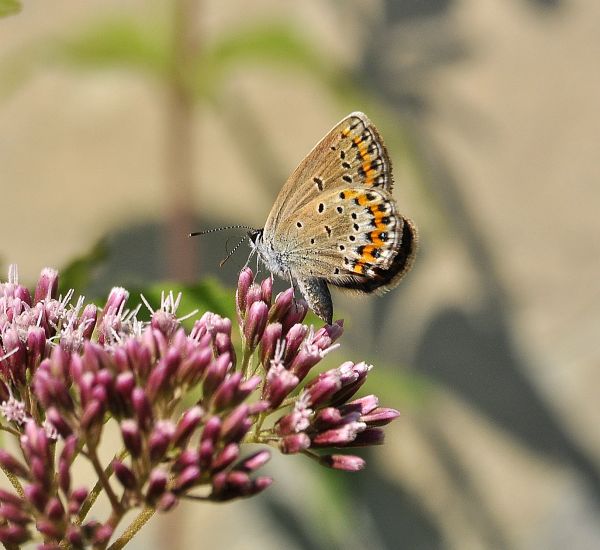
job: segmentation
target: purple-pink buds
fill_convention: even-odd
[[[121,461],[115,459],[112,464],[114,473],[119,481],[125,489],[133,490],[137,488],[138,484],[137,478],[131,468]]]
[[[320,463],[330,468],[352,472],[355,472],[363,469],[366,463],[362,458],[352,455],[326,455],[320,457]]]
[[[265,329],[268,317],[268,307],[266,303],[261,300],[253,303],[250,307],[244,323],[244,335],[247,347],[251,350],[254,350],[261,338]]]
[[[204,410],[199,406],[195,406],[185,411],[177,425],[175,433],[172,440],[175,447],[184,447],[187,443],[193,432],[200,423],[204,415]]]
[[[45,300],[53,299],[57,297],[58,287],[58,271],[51,268],[44,268],[41,273],[36,288],[34,298],[35,303]]]
[[[241,323],[246,311],[246,300],[248,291],[252,283],[254,277],[251,269],[247,268],[242,269],[239,275],[238,284],[236,294],[236,308],[238,316],[238,321]]]

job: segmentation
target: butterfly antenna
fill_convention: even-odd
[[[233,225],[227,226],[219,227],[201,231],[189,233],[188,237],[198,236],[207,234],[220,231],[232,229],[242,229],[255,230],[255,228],[249,226],[243,225]]]
[[[219,264],[220,267],[224,267],[223,266],[228,260],[237,250],[245,241],[248,237],[244,237],[241,241],[239,241],[237,245],[234,246],[234,247],[227,255]]]

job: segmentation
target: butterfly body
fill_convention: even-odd
[[[263,229],[249,232],[251,244],[269,270],[285,279],[294,280],[313,311],[328,323],[332,323],[333,309],[328,284],[363,293],[384,292],[394,287],[412,265],[416,251],[417,237],[415,224],[399,213],[391,193],[393,183],[390,160],[378,132],[363,113],[357,112],[349,115],[334,127],[315,147],[287,180],[279,194]]]

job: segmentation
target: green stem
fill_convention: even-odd
[[[109,546],[108,550],[118,550],[124,547],[137,533],[153,515],[156,511],[152,508],[148,507],[142,510],[121,536],[113,544]]]
[[[91,462],[101,484],[103,489],[105,490],[114,512],[122,512],[122,506],[112,488],[107,475],[100,462],[95,448],[90,448],[87,457]],[[112,466],[108,465],[107,470],[110,466],[110,471],[112,474]]]
[[[14,488],[18,495],[22,498],[24,498],[24,492],[22,487],[19,481],[16,476],[7,470],[2,466],[0,466],[0,467]]]
[[[84,502],[78,515],[77,522],[80,525],[83,521],[100,494],[104,486],[104,485],[100,477]],[[104,476],[106,480],[113,474],[112,461],[104,470]],[[120,460],[128,454],[126,450],[121,450],[115,457]],[[88,456],[90,460],[92,459]]]
[[[1,425],[0,426],[0,430],[5,431],[16,437],[20,437],[21,435],[18,431],[14,429],[7,426]]]

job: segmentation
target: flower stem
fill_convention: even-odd
[[[9,426],[0,425],[0,430],[5,431],[16,437],[20,437],[21,435],[18,431],[13,429],[14,428],[7,427]]]
[[[99,478],[83,504],[79,512],[77,522],[80,525],[83,521],[100,494],[103,488],[103,481]],[[104,475],[107,480],[113,474],[112,460],[104,470]],[[126,450],[121,450],[115,457],[120,460],[128,454]]]
[[[106,492],[108,499],[110,500],[111,506],[114,512],[118,512],[122,511],[122,507],[110,484],[107,473],[102,467],[95,448],[91,448],[87,454],[88,457],[91,462],[98,477],[99,481],[102,485],[102,487]],[[107,469],[110,468],[110,472],[112,472],[112,466],[108,465]]]
[[[16,491],[18,495],[22,498],[24,498],[24,494],[23,489],[20,482],[19,481],[16,476],[7,470],[2,466],[0,466],[0,467]]]
[[[113,544],[109,546],[108,550],[119,550],[125,546],[137,533],[153,515],[155,513],[155,509],[148,507],[143,509],[125,531]]]

